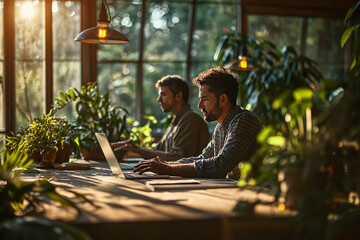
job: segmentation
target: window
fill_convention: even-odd
[[[196,111],[198,100],[198,90],[190,81],[200,72],[214,65],[213,54],[217,44],[216,40],[222,35],[224,28],[236,30],[236,1],[204,1],[194,4],[190,1],[136,1],[132,2],[119,0],[111,2],[110,9],[112,17],[111,26],[118,30],[128,37],[131,43],[126,45],[114,46],[109,45],[99,46],[98,53],[98,84],[102,90],[109,89],[115,104],[125,106],[133,116],[140,118],[141,115],[154,115],[159,121],[167,115],[161,111],[157,102],[157,92],[155,84],[159,79],[168,74],[176,74],[181,76],[189,82],[191,94],[190,104]],[[145,26],[141,26],[142,15],[144,18]],[[139,52],[142,48],[144,52]]]
[[[112,18],[110,26],[127,36],[131,43],[122,45],[100,45],[89,47],[72,40],[82,30],[81,26],[95,25],[100,7],[101,0],[49,0],[0,0],[0,25],[5,27],[0,27],[0,98],[7,100],[0,102],[0,130],[6,128],[6,133],[26,124],[28,120],[48,110],[60,91],[65,91],[70,87],[77,88],[90,81],[97,81],[101,94],[109,89],[112,104],[126,107],[132,116],[140,120],[143,115],[153,115],[159,120],[165,117],[157,102],[156,81],[167,74],[179,74],[189,82],[190,90],[190,103],[196,111],[198,100],[198,91],[191,81],[200,72],[214,66],[213,56],[218,42],[225,31],[238,31],[240,22],[245,23],[247,35],[252,38],[263,37],[279,45],[289,44],[317,61],[325,77],[340,78],[344,75],[345,52],[340,46],[340,37],[344,28],[342,23],[343,19],[339,14],[334,14],[334,18],[306,17],[299,14],[295,16],[287,16],[283,12],[270,12],[275,8],[259,7],[256,3],[241,7],[242,1],[234,0],[174,0],[170,1],[156,0],[107,0]],[[71,118],[73,114],[73,105],[62,110],[61,114]],[[14,33],[4,34],[4,29],[9,29],[12,25],[7,23],[13,20],[15,24]],[[322,10],[323,16],[328,17],[328,11]],[[16,86],[12,87],[7,83],[15,82]],[[243,17],[239,17],[239,12],[242,8]],[[14,101],[8,96],[15,96]],[[5,49],[10,53],[6,56]]]
[[[15,69],[16,99],[16,126],[23,126],[34,117],[39,116],[44,110],[44,95],[41,90],[45,89],[44,80],[44,61],[45,57],[44,14],[44,2],[40,1],[15,1]]]
[[[80,89],[81,67],[81,44],[74,42],[74,38],[81,30],[80,25],[81,19],[80,14],[81,5],[80,1],[52,1],[52,17],[53,57],[53,89],[54,97],[58,97],[59,91],[65,91],[70,87]],[[72,104],[59,112],[61,115],[65,115],[69,117],[73,116],[72,111]]]
[[[343,23],[343,19],[307,18],[301,17],[277,16],[267,15],[249,15],[248,21],[249,23],[249,37],[254,38],[262,38],[270,41],[274,43],[279,47],[286,45],[292,45],[300,53],[309,57],[318,63],[319,70],[323,73],[325,78],[338,79],[343,79],[345,72],[344,73],[345,55],[345,50],[340,47],[340,39],[345,27]]]

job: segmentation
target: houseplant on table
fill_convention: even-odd
[[[31,159],[35,160],[38,164],[39,167],[48,168],[52,168],[55,162],[60,163],[68,161],[71,153],[79,148],[79,140],[78,140],[80,132],[65,118],[58,118],[54,117],[55,111],[50,111],[50,112],[32,120],[27,127],[21,128],[16,132],[5,139],[6,141],[5,145],[7,151],[14,151],[18,149],[24,153],[29,155]]]
[[[107,91],[105,94],[101,95],[97,86],[96,83],[91,83],[86,86],[82,86],[80,90],[76,89],[70,88],[65,92],[60,92],[60,97],[55,99],[54,109],[60,109],[74,101],[75,105],[76,114],[73,123],[82,130],[80,136],[79,142],[81,147],[81,152],[85,159],[90,160],[105,160],[104,156],[97,142],[95,135],[96,132],[102,132],[106,134],[110,142],[118,141],[122,139],[122,134],[129,134],[129,130],[127,128],[127,120],[128,112],[125,107],[117,106],[113,107],[110,103],[109,93]],[[123,152],[118,152],[117,158],[121,159],[124,154]]]

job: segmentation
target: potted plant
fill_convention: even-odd
[[[97,142],[95,135],[96,132],[101,132],[105,133],[111,142],[121,140],[122,135],[129,132],[127,128],[127,118],[128,112],[125,107],[117,106],[113,107],[110,103],[109,93],[107,91],[105,94],[101,95],[97,86],[96,83],[91,83],[86,86],[82,86],[81,90],[70,88],[65,92],[60,92],[60,98],[55,99],[56,104],[54,105],[54,109],[60,109],[71,102],[75,102],[76,117],[73,123],[82,130],[79,140],[83,157],[87,160],[104,160],[105,158]],[[120,159],[125,153],[118,153],[117,157]]]
[[[39,167],[46,168],[50,168],[54,166],[55,162],[60,163],[68,161],[73,149],[78,149],[79,144],[78,141],[79,131],[73,126],[69,122],[66,118],[58,118],[54,117],[54,111],[50,111],[47,115],[43,114],[42,117],[35,118],[26,128],[21,128],[14,134],[6,137],[5,142],[6,140],[5,146],[8,151],[12,151],[19,150],[30,156],[30,158],[36,161]],[[58,161],[55,161],[57,157]]]
[[[68,162],[71,154],[73,153],[78,154],[80,151],[80,144],[79,140],[81,132],[81,130],[67,119],[66,117],[56,117],[55,120],[55,127],[57,134],[58,132],[57,146],[58,150],[57,150],[55,162],[60,164],[64,162]]]

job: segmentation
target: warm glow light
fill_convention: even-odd
[[[247,58],[244,56],[243,56],[240,61],[240,67],[244,69],[246,69],[248,66]]]
[[[25,19],[29,19],[33,18],[33,17],[35,14],[35,10],[34,5],[30,2],[25,2],[25,3],[21,5],[20,9],[20,13],[21,17]]]
[[[286,204],[282,203],[278,206],[278,208],[280,211],[284,211],[285,209],[285,205]]]
[[[100,39],[101,38],[105,38],[107,35],[107,30],[102,28],[100,28],[99,31],[98,35]]]

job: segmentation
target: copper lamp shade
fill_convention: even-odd
[[[247,52],[245,47],[243,47],[242,55],[237,59],[232,60],[232,62],[225,66],[226,68],[237,71],[254,71],[259,70],[259,67],[258,67],[249,61],[246,55],[247,55]]]
[[[83,31],[80,34],[76,36],[75,41],[92,44],[125,44],[130,43],[126,36],[117,31],[112,29],[108,26],[110,22],[108,15],[108,10],[109,12],[108,6],[105,0],[102,0],[100,13],[98,21],[98,26],[90,28]]]

